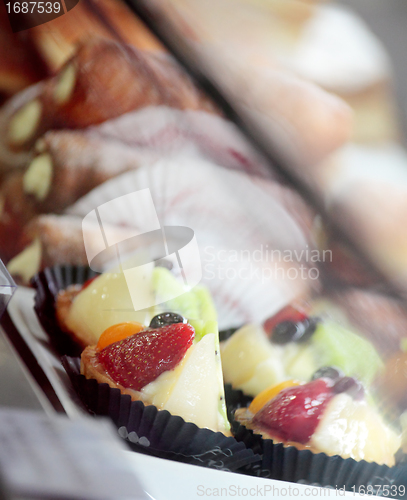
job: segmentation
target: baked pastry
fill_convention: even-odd
[[[81,45],[74,56],[61,68],[57,75],[11,101],[2,113],[1,119],[3,132],[2,149],[14,152],[14,156],[19,152],[29,150],[38,138],[48,130],[64,128],[83,128],[106,121],[130,111],[151,105],[166,105],[181,109],[203,109],[210,112],[215,112],[214,106],[195,86],[189,78],[172,59],[167,56],[140,51],[132,47],[104,39],[95,39]],[[17,156],[12,166],[22,166]],[[3,168],[11,168],[7,161]],[[130,84],[136,80],[137,85]]]
[[[353,240],[358,242],[358,246],[375,266],[397,286],[406,287],[405,279],[406,265],[405,253],[406,241],[404,232],[400,230],[406,209],[405,203],[407,180],[406,172],[407,162],[407,155],[403,147],[395,143],[375,146],[365,146],[349,143],[316,168],[318,189],[324,197],[328,211],[334,220],[340,222],[342,227]],[[360,284],[360,277],[364,285],[375,283],[366,274],[356,273],[353,280],[351,274],[341,273],[341,268],[345,267],[343,254],[338,256],[329,270],[334,272],[335,277],[343,280],[350,284]],[[363,268],[354,257],[348,254],[344,257],[351,261],[353,268]],[[336,241],[329,237],[322,246],[335,246]]]
[[[36,142],[36,155],[24,171],[23,188],[27,198],[31,195],[34,199],[37,213],[59,213],[100,184],[126,171],[138,168],[141,164],[153,158],[152,154],[148,155],[142,149],[104,138],[95,131],[89,132],[61,130],[48,132]]]
[[[21,240],[25,225],[36,216],[43,213],[60,213],[94,188],[111,178],[129,170],[136,169],[142,164],[149,164],[159,155],[150,150],[134,147],[103,137],[96,132],[90,133],[75,131],[63,130],[59,131],[50,131],[37,141],[34,155],[28,166],[24,170],[10,173],[4,180],[0,188],[0,258],[6,262],[22,250]]]
[[[340,99],[305,80],[284,65],[278,50],[284,42],[275,41],[281,32],[265,14],[251,6],[236,7],[236,2],[229,1],[221,2],[188,2],[188,9],[180,2],[162,2],[157,8],[189,41],[189,48],[194,57],[205,68],[206,72],[231,102],[243,120],[253,128],[253,132],[267,144],[271,143],[280,154],[287,156],[285,163],[311,165],[319,161],[342,144],[351,136],[352,116],[349,107]],[[222,20],[226,15],[229,20],[226,27]],[[302,169],[297,174],[306,174]]]
[[[115,0],[87,0],[69,10],[66,14],[44,24],[30,29],[27,33],[28,41],[51,73],[55,73],[74,55],[78,44],[82,43],[90,37],[100,37],[130,44],[139,49],[160,51],[164,49],[154,36],[150,33],[143,23],[131,12],[124,2]]]
[[[395,97],[392,88],[392,63],[383,45],[359,16],[346,6],[323,4],[316,7],[307,21],[303,23],[302,29],[295,43],[278,52],[284,65],[302,77],[315,83],[345,100],[351,107],[354,113],[352,141],[375,144],[398,140],[400,136],[400,128],[396,111]]]
[[[369,388],[377,375],[383,368],[383,362],[374,347],[369,341],[328,317],[320,317],[322,311],[316,307],[312,310],[298,306],[291,305],[284,308],[264,323],[264,327],[260,325],[248,324],[236,331],[221,347],[222,360],[225,382],[230,383],[236,389],[240,389],[247,395],[255,396],[271,385],[280,383],[288,379],[296,379],[307,382],[317,370],[325,366],[335,366],[340,369],[348,376],[355,376]],[[240,359],[239,365],[234,361]]]
[[[0,233],[1,237],[0,248],[0,258],[6,263],[14,256],[23,250],[24,246],[21,245],[21,235],[24,228],[29,221],[36,215],[35,204],[34,200],[30,197],[28,198],[24,192],[23,185],[23,180],[24,174],[20,172],[11,172],[4,180],[0,188]]]
[[[219,343],[216,329],[209,331],[198,337],[193,328],[183,317],[172,313],[166,313],[152,319],[152,327],[146,328],[137,323],[126,323],[112,326],[102,334],[97,345],[87,347],[83,352],[81,358],[81,371],[86,377],[95,379],[100,383],[106,383],[113,388],[119,388],[123,394],[129,394],[133,400],[140,400],[147,404],[153,404],[160,410],[167,410],[173,415],[181,416],[185,421],[194,423],[200,427],[205,427],[217,432],[230,433],[230,427],[227,419],[219,351]]]
[[[7,14],[7,7],[4,5],[0,5],[0,45],[2,48],[0,55],[0,103],[4,99],[9,97],[47,76],[46,68],[41,64],[41,60],[21,33],[14,34],[11,29]]]
[[[27,284],[34,275],[42,269],[52,266],[58,263],[65,263],[75,265],[88,265],[87,255],[85,250],[82,227],[82,218],[68,215],[57,215],[49,214],[35,217],[25,226],[16,247],[21,251],[7,263],[7,267],[10,273],[22,284]],[[98,244],[100,236],[100,226],[96,223],[87,225],[87,241],[90,249],[94,247],[98,249]],[[132,234],[128,229],[121,227],[107,226],[109,231],[119,239],[128,239]],[[101,259],[98,263],[101,268],[107,261]],[[106,259],[112,258],[111,254],[106,253]],[[130,250],[135,250],[130,241]]]
[[[391,466],[395,465],[395,455],[401,445],[401,435],[386,423],[374,406],[367,401],[362,385],[354,378],[345,376],[334,369],[324,369],[326,371],[317,373],[311,382],[303,384],[293,381],[269,388],[252,401],[249,409],[238,409],[235,413],[235,419],[264,438],[294,446],[300,449],[308,449],[316,453],[323,452],[329,456],[338,455],[344,458],[352,458],[358,461],[363,460]]]

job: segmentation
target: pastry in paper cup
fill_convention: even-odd
[[[261,462],[250,464],[245,468],[244,473],[255,476],[300,483],[342,489],[356,492],[371,485],[372,492],[379,493],[378,489],[381,484],[393,485],[398,484],[397,489],[407,479],[407,469],[400,464],[393,467],[383,464],[350,458],[343,458],[338,455],[332,456],[301,446],[278,442],[266,437],[243,425],[243,420],[238,417],[233,418],[237,408],[242,413],[247,412],[248,401],[252,399],[227,385],[225,392],[229,415],[232,421],[232,432],[236,439],[261,456]],[[385,439],[385,436],[379,436],[378,439]]]
[[[82,402],[92,414],[109,416],[118,428],[118,434],[129,442],[130,446],[135,450],[160,457],[222,470],[237,471],[259,461],[259,457],[253,451],[246,448],[243,443],[239,443],[232,437],[227,437],[222,433],[200,428],[192,423],[185,422],[181,417],[171,415],[167,410],[158,410],[154,405],[146,405],[141,401],[132,401],[130,395],[122,394],[120,389],[112,388],[107,384],[100,384],[94,379],[86,379],[80,372],[80,359],[63,356],[63,364]]]
[[[268,387],[290,379],[308,382],[319,369],[332,366],[340,369],[346,376],[355,377],[369,390],[385,367],[381,352],[367,336],[363,335],[348,322],[339,308],[334,303],[318,298],[292,302],[266,320],[263,324],[249,323],[238,329],[222,332],[221,354],[225,383],[230,383],[234,388],[254,397]],[[239,358],[239,365],[234,361]]]

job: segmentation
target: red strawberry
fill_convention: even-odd
[[[264,329],[270,337],[276,325],[286,321],[290,321],[295,323],[299,323],[303,321],[308,317],[307,313],[303,310],[292,305],[288,305],[282,309],[273,316],[269,318],[265,321],[263,325]]]
[[[283,441],[292,441],[305,444],[310,440],[328,403],[333,396],[331,388],[330,382],[325,379],[318,379],[307,384],[290,388],[284,389],[255,415],[253,420],[260,428]]]
[[[170,325],[155,329],[147,329],[108,346],[98,353],[98,359],[112,379],[126,388],[140,390],[146,385],[155,380],[159,375],[165,371],[174,369],[182,359],[188,349],[192,344],[195,333],[192,325],[179,323]]]

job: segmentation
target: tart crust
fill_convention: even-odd
[[[292,446],[300,450],[309,450],[315,453],[320,453],[320,451],[313,447],[309,445],[304,445],[296,442],[288,441],[283,441],[275,436],[272,435],[263,430],[262,428],[253,423],[253,414],[246,408],[240,408],[236,410],[234,416],[235,420],[248,429],[252,430],[254,434],[261,435],[263,439],[271,439],[275,443],[282,443],[286,447]]]
[[[147,400],[142,394],[141,392],[131,389],[127,389],[120,384],[116,383],[109,375],[98,360],[97,355],[96,346],[88,346],[83,350],[81,357],[81,374],[85,376],[88,379],[94,379],[99,383],[107,383],[112,388],[116,388],[120,389],[121,393],[130,395],[132,401],[141,401],[146,405],[151,405],[152,403]]]

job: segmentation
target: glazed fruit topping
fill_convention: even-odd
[[[283,390],[273,399],[262,408],[253,418],[253,422],[260,428],[273,436],[286,442],[291,441],[306,444],[311,438],[328,403],[334,395],[326,379],[318,379],[303,385],[288,388]]]
[[[170,312],[164,312],[153,317],[150,323],[150,328],[159,328],[168,325],[182,323],[187,323],[187,320],[182,316],[176,313]]]
[[[344,377],[344,373],[339,369],[335,367],[330,366],[328,367],[322,367],[317,370],[314,374],[311,380],[315,380],[319,378],[327,378],[331,379],[335,381],[343,377]]]
[[[341,378],[336,382],[332,388],[332,391],[337,394],[345,392],[351,396],[355,400],[363,400],[365,393],[363,385],[356,379],[353,377],[346,377]]]
[[[297,336],[302,324],[299,321],[299,323],[291,321],[283,321],[277,325],[273,330],[272,335],[272,341],[277,344],[285,344],[292,341]]]
[[[282,309],[273,316],[265,321],[263,327],[267,334],[271,335],[274,329],[278,324],[286,321],[290,321],[295,323],[304,321],[308,317],[305,311],[302,310],[291,305],[288,305]]]
[[[108,346],[98,353],[98,359],[107,372],[115,382],[120,384],[124,387],[139,390],[154,380],[163,372],[174,369],[180,362],[193,342],[195,333],[192,325],[181,323],[165,325],[155,329],[147,329]]]
[[[302,385],[302,383],[298,381],[294,380],[287,380],[275,385],[270,387],[264,390],[255,397],[251,403],[249,407],[249,411],[254,414],[261,410],[265,404],[274,398],[283,390],[287,388]]]
[[[291,342],[296,342],[300,343],[308,341],[315,331],[320,319],[315,317],[307,317],[301,321],[296,322],[292,321],[284,321],[276,325],[273,330],[271,338],[272,342],[281,345]]]
[[[322,367],[314,373],[312,380],[323,378],[331,380],[329,383],[332,388],[333,393],[337,394],[345,392],[349,394],[353,399],[358,400],[364,399],[365,391],[363,385],[354,377],[345,376],[343,372],[339,369],[335,367]]]
[[[145,328],[141,323],[135,322],[125,322],[110,327],[105,330],[100,337],[96,347],[97,352],[102,350],[109,345],[124,339],[139,332]]]

